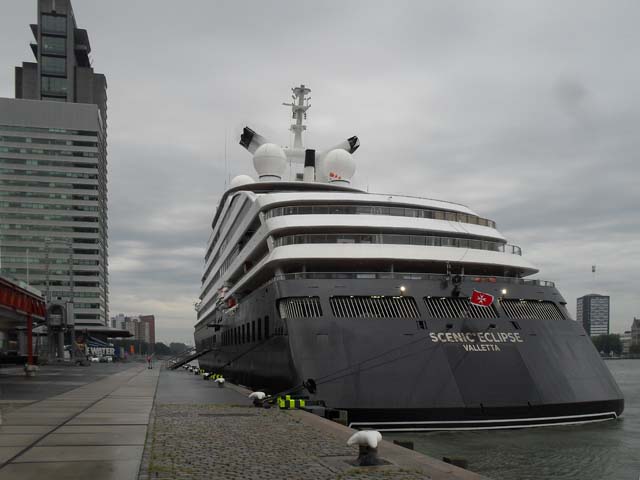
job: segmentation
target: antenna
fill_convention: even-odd
[[[224,139],[224,169],[225,167],[224,174],[224,186],[223,190],[226,191],[228,183],[227,179],[228,173],[227,152],[227,128],[225,124]]]
[[[294,134],[294,148],[303,148],[302,137],[302,132],[306,130],[306,126],[302,123],[307,117],[307,111],[311,106],[309,102],[311,98],[305,96],[312,91],[303,84],[299,87],[295,87],[291,89],[293,93],[292,97],[293,101],[292,103],[283,103],[284,106],[290,106],[292,110],[292,118],[296,120],[296,123],[291,125],[290,129]]]

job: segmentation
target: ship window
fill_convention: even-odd
[[[413,297],[375,296],[336,296],[330,298],[330,303],[333,315],[339,318],[420,318],[420,313]]]
[[[552,320],[564,320],[565,318],[561,311],[555,303],[551,301],[525,300],[509,299],[504,299],[499,301],[505,313],[510,317],[516,319],[529,319]]]
[[[475,305],[470,302],[468,297],[459,297],[455,298],[447,297],[425,297],[424,300],[430,317],[439,318],[498,318],[498,314],[494,304],[487,307],[483,307]]]
[[[256,341],[256,322],[254,321],[252,321],[251,326],[251,341],[254,342]]]
[[[243,324],[241,328],[242,328],[241,338],[241,342],[242,344],[246,343],[246,324]]]
[[[262,340],[262,319],[260,318],[258,318],[257,329],[257,340],[260,341]]]
[[[322,311],[319,297],[290,297],[286,298],[278,299],[278,308],[281,318],[285,319],[290,318],[317,318],[322,316]],[[265,325],[267,321],[267,318],[265,318]]]

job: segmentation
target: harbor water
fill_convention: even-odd
[[[625,400],[625,411],[618,420],[579,426],[568,426],[496,431],[413,433],[385,433],[386,440],[413,440],[415,450],[437,458],[447,457],[460,457],[466,459],[470,470],[498,480],[558,479],[563,480],[599,480],[603,479],[636,480],[640,479],[640,360],[614,360],[606,362],[624,394]]]

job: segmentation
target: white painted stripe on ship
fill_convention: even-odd
[[[423,428],[392,428],[388,429],[384,428],[377,428],[378,431],[393,432],[408,432],[431,431],[449,431],[453,430],[460,431],[490,430],[524,428],[563,426],[591,423],[610,421],[616,418],[601,418],[602,419],[568,421],[566,422],[552,423],[505,425],[499,426],[459,427],[439,428],[441,427]]]
[[[457,424],[499,423],[533,421],[539,421],[561,419],[567,419],[604,416],[609,416],[613,415],[615,419],[618,415],[614,412],[604,412],[600,413],[588,414],[565,416],[549,417],[520,418],[508,419],[482,420],[452,420],[430,421],[414,421],[392,422],[354,422],[349,424],[349,426],[366,425],[417,425],[440,424],[446,423]]]

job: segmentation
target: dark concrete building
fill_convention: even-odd
[[[35,40],[31,45],[36,61],[24,63],[15,70],[15,99],[0,98],[0,218],[1,274],[24,282],[39,289],[47,299],[73,303],[73,317],[77,331],[97,332],[105,327],[108,316],[107,158],[107,109],[106,81],[104,75],[95,73],[91,65],[89,39],[86,31],[78,28],[69,0],[37,0],[37,23],[30,26]],[[13,20],[0,16],[0,23]]]
[[[86,29],[78,29],[70,0],[38,0],[37,23],[30,25],[35,41],[30,43],[36,62],[23,62],[22,66],[15,68],[15,98],[22,99],[57,101],[94,104],[98,105],[105,126],[107,111],[106,79],[103,74],[95,73],[91,65],[89,38]]]
[[[577,299],[577,321],[582,323],[585,330],[590,336],[606,335],[609,334],[610,314],[610,296],[595,294],[589,294]]]

